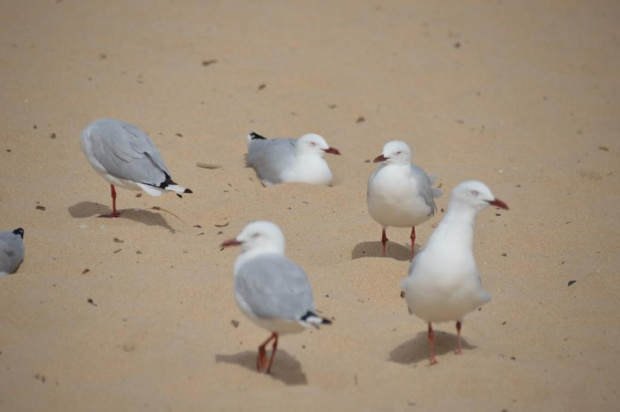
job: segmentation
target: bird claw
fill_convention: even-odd
[[[100,215],[97,217],[102,218],[116,218],[120,217],[120,213],[117,212],[116,214],[112,213],[107,215]]]

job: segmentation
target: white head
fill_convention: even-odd
[[[374,159],[374,163],[383,162],[387,164],[405,164],[410,165],[412,156],[411,150],[407,144],[401,141],[389,141],[383,148],[382,154]]]
[[[491,205],[508,210],[507,204],[495,197],[487,186],[481,182],[477,181],[465,181],[456,186],[452,191],[450,205],[455,204],[468,207],[478,212],[488,206]]]
[[[261,253],[277,253],[284,254],[285,248],[285,238],[280,228],[274,223],[266,221],[256,221],[247,225],[236,238],[225,242],[220,245],[224,247],[237,246],[241,246],[244,252],[251,251]]]
[[[312,154],[316,154],[322,157],[325,153],[329,153],[333,154],[340,155],[340,152],[336,149],[329,146],[323,137],[317,134],[311,134],[306,134],[299,138],[297,142],[297,154],[302,155]]]

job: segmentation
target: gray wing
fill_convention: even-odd
[[[253,139],[248,142],[248,153],[246,159],[246,165],[253,168],[261,181],[273,184],[281,183],[280,175],[282,171],[289,167],[295,156],[297,140],[293,139],[288,139],[278,138],[276,139]]]
[[[299,320],[309,312],[315,312],[312,290],[308,279],[303,269],[283,256],[267,256],[259,257],[248,262],[241,267],[235,281],[236,292],[240,294],[256,316],[260,318],[279,318],[294,321]]]
[[[417,166],[412,164],[411,167],[411,172],[418,184],[419,193],[431,210],[430,216],[433,216],[437,210],[437,207],[434,201],[435,195],[434,191],[432,187],[432,183],[429,177],[424,170]]]
[[[93,123],[88,129],[92,144],[92,154],[111,175],[123,179],[155,186],[159,186],[170,177],[170,173],[159,153],[150,138],[141,130],[135,126],[125,122],[107,119],[102,119]]]
[[[24,250],[23,241],[21,237],[11,232],[0,232],[0,273],[7,273],[9,274],[14,272],[23,260],[24,256]]]

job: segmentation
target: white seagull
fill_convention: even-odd
[[[383,257],[386,253],[386,244],[388,240],[386,233],[386,227],[411,227],[411,260],[414,256],[414,248],[416,236],[415,227],[431,218],[437,209],[434,199],[442,195],[441,189],[432,187],[435,177],[430,177],[419,167],[411,163],[412,156],[410,148],[406,143],[399,141],[391,141],[384,145],[382,153],[374,159],[374,163],[380,163],[377,169],[369,178],[367,185],[367,204],[370,216],[382,226]]]
[[[306,134],[298,139],[285,139],[281,138],[269,139],[252,132],[247,136],[248,144],[248,151],[246,159],[246,165],[253,168],[263,185],[270,186],[281,183],[297,182],[321,185],[330,185],[333,179],[333,175],[327,163],[323,158],[325,153],[340,155],[338,150],[328,145],[323,137],[317,134]]]
[[[322,324],[328,324],[332,322],[316,314],[311,286],[304,270],[285,256],[285,238],[279,227],[273,223],[265,221],[257,221],[247,225],[236,238],[222,243],[222,247],[241,246],[242,250],[234,265],[234,286],[236,302],[243,313],[257,325],[269,331],[271,335],[258,349],[257,370],[270,373],[277,347],[279,334],[299,333],[310,325],[317,327]],[[266,346],[273,340],[271,358],[267,359]]]
[[[492,300],[490,294],[483,289],[473,254],[474,221],[477,213],[489,205],[508,210],[507,204],[496,198],[485,184],[477,181],[467,181],[460,184],[453,189],[447,212],[445,216],[428,241],[423,251],[416,255],[410,266],[409,275],[401,282],[401,288],[404,292],[409,312],[428,322],[428,336],[431,352],[431,365],[437,363],[434,353],[434,337],[431,322],[441,322],[456,321],[458,345],[457,354],[461,354],[461,326],[464,315]]]
[[[111,184],[112,214],[100,217],[119,217],[116,207],[116,195],[115,186],[133,190],[143,190],[151,196],[160,196],[166,191],[175,191],[180,198],[182,193],[192,193],[192,191],[178,185],[172,180],[170,172],[149,136],[134,125],[121,121],[109,119],[100,119],[87,126],[82,133],[81,140],[82,149],[88,160],[95,171]]]
[[[24,258],[24,246],[23,241],[24,231],[21,227],[12,231],[6,231],[0,232],[0,276],[14,273],[17,269]]]

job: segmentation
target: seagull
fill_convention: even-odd
[[[222,247],[241,246],[242,250],[234,265],[234,286],[236,302],[241,311],[256,324],[271,333],[268,339],[258,347],[257,371],[270,373],[277,348],[279,335],[301,332],[310,325],[317,327],[323,324],[331,324],[331,321],[316,314],[311,286],[304,270],[285,256],[285,238],[279,227],[273,223],[265,221],[257,221],[247,225],[237,237],[222,243]],[[267,359],[266,346],[273,340],[271,358]]]
[[[472,250],[474,231],[474,221],[477,214],[489,205],[508,210],[507,204],[495,197],[487,186],[477,181],[467,181],[460,184],[453,189],[447,213],[428,241],[423,251],[418,254],[411,263],[408,276],[401,282],[401,288],[405,293],[406,302],[410,313],[415,315],[428,323],[428,336],[431,352],[431,365],[437,363],[434,353],[434,335],[431,322],[441,322],[456,321],[458,349],[456,353],[461,355],[461,326],[464,315],[489,302],[492,297],[483,288]]]
[[[116,186],[132,190],[143,190],[151,196],[160,196],[166,191],[175,191],[180,198],[182,193],[194,193],[189,189],[179,186],[172,180],[170,172],[149,136],[134,125],[121,121],[109,119],[99,119],[86,127],[82,133],[81,140],[82,149],[88,160],[95,171],[111,184],[112,209],[112,215],[99,216],[116,218],[120,215],[116,209]]]
[[[24,231],[21,227],[12,231],[4,231],[0,232],[0,276],[14,273],[17,269],[24,258],[24,246],[23,241]]]
[[[374,158],[374,163],[379,163],[377,170],[370,176],[367,185],[367,204],[370,216],[382,226],[382,234],[383,256],[386,256],[386,244],[388,240],[385,229],[389,226],[398,227],[411,227],[411,259],[414,259],[414,248],[416,236],[415,227],[431,218],[435,213],[437,209],[434,199],[442,195],[441,189],[431,187],[437,176],[429,176],[419,167],[411,163],[412,156],[410,148],[406,143],[399,141],[389,141],[383,148],[382,154]]]
[[[331,185],[333,175],[327,163],[323,158],[325,153],[340,155],[338,150],[328,145],[323,137],[317,134],[306,134],[298,139],[285,139],[281,138],[269,139],[252,132],[247,136],[248,144],[248,151],[246,159],[246,165],[253,168],[256,172],[258,177],[264,186],[270,186],[281,183],[298,182],[321,185]]]

